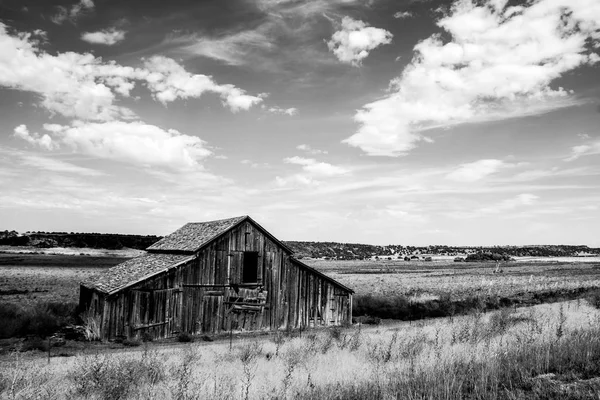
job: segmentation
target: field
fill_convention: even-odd
[[[559,262],[549,261],[513,262],[500,264],[502,273],[494,273],[495,263],[455,263],[450,260],[429,262],[417,261],[408,262],[397,260],[359,261],[303,260],[307,264],[327,274],[355,291],[357,296],[369,295],[386,297],[403,295],[414,301],[436,299],[445,294],[449,294],[455,299],[477,296],[499,296],[504,297],[525,296],[540,292],[572,290],[582,288],[600,288],[600,262]],[[120,254],[108,256],[79,256],[69,254],[22,254],[0,253],[0,302],[64,301],[78,302],[79,282],[127,259]]]
[[[571,290],[581,288],[600,288],[600,262],[559,262],[553,261],[505,262],[500,264],[501,273],[493,273],[496,267],[495,263],[457,263],[450,261],[435,261],[431,262],[390,260],[368,261],[341,261],[303,260],[308,264],[327,274],[347,286],[353,288],[358,296],[367,294],[385,296],[405,295],[414,300],[436,298],[443,294],[448,294],[457,299],[475,296],[493,296],[508,297],[550,291]]]
[[[167,347],[152,343],[132,350],[99,353],[89,349],[74,357],[54,357],[49,360],[34,353],[14,353],[0,360],[0,398],[76,399],[81,398],[108,399],[380,399],[597,399],[600,392],[600,312],[583,301],[572,301],[458,317],[424,320],[417,323],[397,322],[376,327],[359,326],[304,332],[302,337],[272,335],[235,341],[231,349],[228,342],[173,344]]]
[[[126,260],[127,258],[112,256],[95,256],[61,255],[0,253],[0,302],[11,302],[26,303],[48,301],[77,302],[79,293],[79,282],[99,273],[108,268]]]
[[[365,398],[456,399],[560,399],[599,398],[600,386],[600,297],[591,290],[600,287],[600,262],[521,262],[500,264],[502,272],[494,273],[496,264],[384,260],[374,261],[339,261],[303,260],[355,290],[355,309],[359,314],[380,315],[383,320],[358,318],[359,323],[350,327],[254,336],[235,336],[232,348],[227,340],[180,343],[173,341],[154,343],[104,344],[73,342],[52,349],[50,354],[29,349],[48,349],[45,341],[31,338],[31,334],[43,335],[71,320],[78,297],[79,282],[126,259],[122,257],[0,253],[0,313],[4,313],[0,333],[5,337],[28,333],[30,340],[5,339],[0,345],[0,398],[23,399],[93,398],[98,399],[276,399],[361,399]]]

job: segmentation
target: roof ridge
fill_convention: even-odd
[[[174,232],[166,236],[146,249],[148,252],[168,252],[191,253],[196,251],[243,221],[252,219],[247,215],[230,218],[200,222],[189,222]]]

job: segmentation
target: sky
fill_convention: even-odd
[[[281,240],[418,245],[439,244],[462,245],[586,244],[600,248],[600,3],[596,0],[454,0],[216,0],[212,1],[0,0],[0,229],[166,235],[186,223],[249,215]]]

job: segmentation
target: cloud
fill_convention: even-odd
[[[145,84],[159,101],[165,104],[180,98],[197,98],[206,92],[216,93],[223,99],[223,103],[233,111],[245,110],[262,101],[261,97],[248,95],[241,89],[229,84],[218,84],[209,76],[187,72],[183,67],[170,58],[159,56],[151,57],[145,61],[145,68],[135,68],[120,65],[115,62],[106,62],[88,53],[81,54],[70,52],[53,55],[39,49],[37,41],[29,33],[9,34],[6,25],[0,23],[0,86],[38,93],[41,97],[41,105],[52,113],[57,113],[69,118],[85,120],[108,121],[118,119],[132,119],[136,116],[130,109],[117,105],[118,95],[127,98],[137,82]]]
[[[23,155],[21,162],[23,165],[37,168],[42,170],[56,172],[67,173],[71,173],[86,176],[99,176],[106,175],[105,173],[92,169],[78,166],[71,163],[35,155]]]
[[[309,145],[305,144],[301,144],[297,146],[296,145],[296,149],[307,152],[307,153],[315,155],[322,154],[328,154],[328,151],[327,151],[316,149],[311,148]]]
[[[113,121],[98,123],[75,121],[72,125],[44,124],[44,128],[51,135],[54,148],[61,146],[92,157],[152,167],[168,168],[172,170],[183,171],[201,168],[199,161],[212,153],[206,146],[205,142],[198,137],[186,135],[172,129],[165,130],[156,126],[135,121],[131,122]],[[28,132],[24,124],[17,128],[21,132]]]
[[[295,156],[293,157],[285,158],[283,162],[287,163],[301,165],[304,171],[309,173],[314,176],[333,176],[345,174],[349,172],[347,169],[327,163],[323,162],[319,162],[314,159],[299,157]]]
[[[210,76],[199,74],[192,74],[188,72],[180,65],[172,59],[161,56],[155,56],[145,61],[145,67],[149,73],[144,78],[150,91],[154,94],[155,98],[164,104],[174,101],[177,99],[197,98],[206,92],[218,93],[223,100],[224,105],[228,106],[233,112],[243,110],[247,110],[256,104],[262,102],[262,97],[247,95],[245,91],[229,84],[221,85],[217,84]]]
[[[81,35],[81,39],[89,43],[96,44],[101,44],[111,46],[116,44],[124,40],[126,32],[115,28],[110,28],[110,29],[94,32],[85,32]]]
[[[591,155],[600,154],[600,140],[595,140],[597,141],[592,141],[586,144],[575,146],[571,148],[571,155],[563,160],[565,161],[573,161],[583,156]]]
[[[94,10],[95,6],[93,0],[82,0],[75,4],[69,9],[63,6],[58,6],[58,11],[55,15],[51,17],[52,22],[59,25],[67,20],[74,21],[81,15],[87,12]]]
[[[502,168],[508,166],[503,161],[495,159],[483,159],[470,163],[466,163],[461,165],[453,171],[446,175],[446,178],[452,180],[460,182],[473,182],[478,181],[497,172]]]
[[[298,165],[302,166],[302,173],[292,175],[284,178],[277,176],[276,179],[277,186],[287,186],[291,184],[312,185],[317,185],[321,182],[317,179],[328,178],[347,174],[351,171],[346,168],[334,165],[324,162],[320,162],[314,159],[295,156],[293,157],[284,158],[284,163]]]
[[[166,39],[166,43],[173,44],[181,44],[181,50],[185,52],[210,58],[221,61],[229,65],[242,65],[246,64],[248,57],[258,51],[267,51],[275,46],[265,31],[266,25],[255,29],[231,33],[225,33],[218,36],[208,37],[196,34],[182,35],[171,35]]]
[[[281,114],[285,115],[292,116],[296,115],[298,113],[298,109],[293,107],[285,109],[286,108],[281,108],[277,106],[274,106],[267,109],[268,112],[276,114]]]
[[[477,211],[478,214],[495,214],[503,212],[512,210],[522,206],[529,206],[535,204],[539,198],[539,196],[527,193],[522,193],[513,198],[505,200],[501,202],[491,206],[482,208]]]
[[[399,156],[411,150],[422,140],[421,131],[463,123],[481,122],[539,114],[581,103],[570,91],[550,85],[556,79],[579,66],[596,64],[600,59],[598,55],[590,51],[589,43],[600,39],[600,8],[592,0],[541,0],[526,6],[506,7],[506,1],[496,1],[477,6],[471,0],[460,0],[455,2],[450,12],[438,21],[437,25],[445,31],[444,36],[435,34],[415,45],[415,56],[399,77],[391,81],[389,93],[384,98],[365,105],[354,117],[359,126],[357,132],[343,142],[361,149],[370,155]]]
[[[51,137],[47,134],[41,135],[37,133],[30,133],[25,124],[21,124],[14,129],[14,136],[22,139],[33,145],[39,146],[48,150],[56,149],[56,144],[53,142]]]
[[[401,12],[399,11],[394,14],[393,17],[397,19],[402,19],[414,17],[412,13],[407,11]]]
[[[381,28],[368,27],[365,22],[353,19],[349,17],[343,17],[341,24],[341,30],[335,32],[332,36],[331,40],[327,43],[328,47],[341,62],[350,64],[358,67],[369,54],[369,52],[382,45],[391,43],[393,35],[389,32]]]

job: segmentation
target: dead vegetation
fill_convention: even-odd
[[[0,398],[68,398],[126,399],[293,399],[433,398],[456,399],[593,399],[600,395],[600,312],[582,300],[552,305],[543,305],[516,310],[508,309],[489,314],[479,313],[461,317],[422,321],[417,324],[398,323],[390,326],[371,328],[359,327],[313,331],[301,337],[275,336],[243,340],[230,349],[227,342],[181,344],[176,348],[154,347],[150,343],[138,350],[105,354],[84,354],[48,364],[46,359],[30,353],[13,353],[0,361]]]

